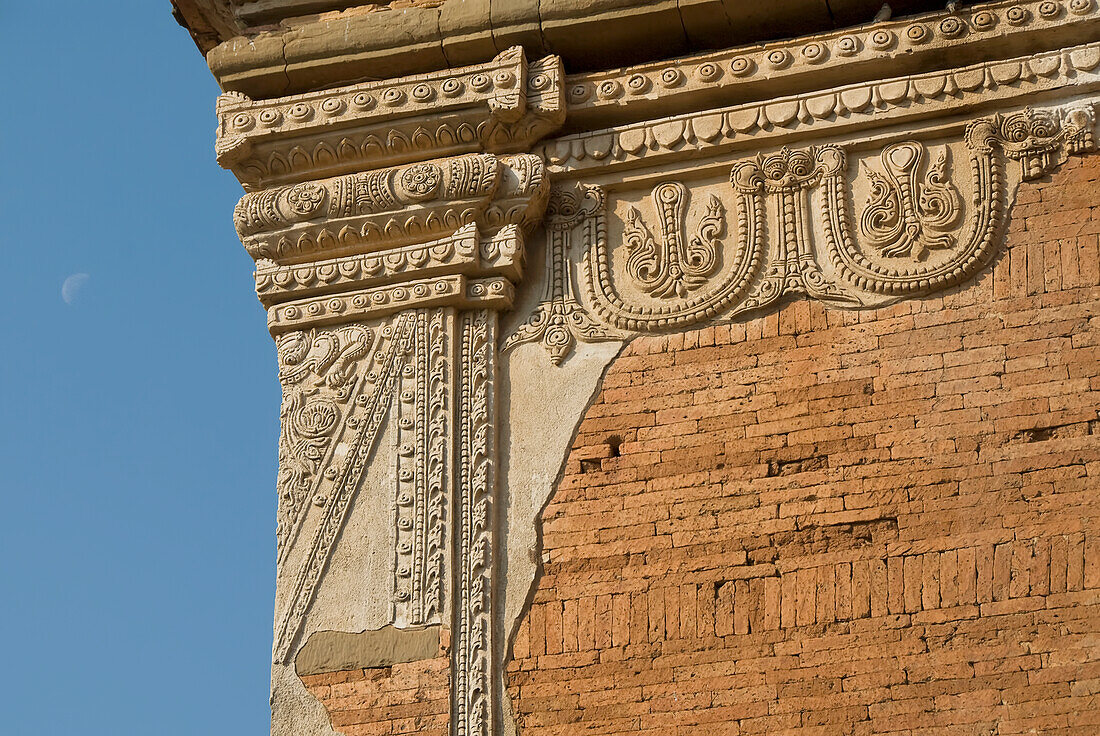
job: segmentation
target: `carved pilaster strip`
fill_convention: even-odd
[[[458,409],[459,449],[455,525],[455,587],[452,708],[452,735],[457,736],[490,736],[494,733],[493,674],[493,512],[496,476],[495,459],[495,369],[497,314],[486,309],[462,312],[459,319],[460,349],[460,370],[458,378]]]
[[[453,362],[451,358],[454,313],[451,309],[417,310],[415,317],[413,360],[406,371],[410,375],[404,380],[400,398],[398,461],[398,493],[396,501],[397,537],[394,592],[394,623],[399,626],[420,625],[439,622],[443,611],[447,510],[453,463],[451,423],[452,411]]]

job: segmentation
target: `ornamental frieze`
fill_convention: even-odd
[[[965,282],[996,255],[1003,241],[1013,195],[1019,182],[1045,175],[1073,154],[1094,150],[1095,113],[1091,102],[1050,109],[1027,109],[975,119],[958,131],[930,132],[931,141],[907,140],[868,150],[868,143],[826,144],[800,149],[785,148],[728,165],[710,161],[698,182],[662,181],[648,191],[581,183],[556,185],[550,202],[569,202],[565,229],[547,219],[548,252],[561,261],[548,265],[554,287],[528,320],[504,341],[505,350],[523,342],[541,342],[557,364],[576,341],[615,340],[625,333],[685,329],[712,319],[729,319],[798,295],[841,308],[878,307],[905,295],[925,294]],[[580,278],[580,298],[574,297],[573,274]]]

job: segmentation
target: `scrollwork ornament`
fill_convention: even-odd
[[[319,373],[326,374],[349,352],[338,349],[345,341],[374,335],[362,326],[348,326],[338,330],[301,332],[280,337],[280,361],[291,370],[281,372],[285,392],[283,428],[297,435],[302,427],[314,432],[331,423],[333,428],[339,427],[339,421],[329,421],[332,412],[342,400],[346,430],[341,440],[347,444],[347,454],[340,462],[330,462],[321,477],[327,485],[324,491],[315,489],[296,498],[297,521],[294,529],[283,528],[284,516],[280,503],[280,568],[286,564],[289,544],[306,514],[307,501],[317,504],[317,522],[308,546],[302,553],[292,587],[281,608],[273,645],[273,660],[278,663],[286,662],[299,635],[323,574],[328,564],[364,474],[392,400],[398,378],[403,372],[410,350],[410,318],[406,315],[381,331],[379,349],[373,354],[374,366],[369,370],[357,370],[346,382],[350,389],[334,398],[309,393]],[[281,451],[280,462],[282,468],[293,467],[287,465]],[[346,416],[354,410],[358,416]]]
[[[925,182],[934,188],[924,203],[910,197],[908,206],[902,204],[902,195],[886,191],[902,185],[885,185],[872,174],[871,215],[865,210],[859,231],[869,242],[865,248],[850,225],[845,180],[846,159],[842,150],[832,150],[821,162],[825,168],[822,218],[828,250],[835,269],[857,288],[884,295],[922,293],[960,283],[988,262],[1003,239],[1014,178],[1019,182],[1045,175],[1072,154],[1094,149],[1094,114],[1091,104],[1056,110],[1025,109],[1020,112],[975,120],[967,126],[963,139],[970,158],[972,190],[965,226],[949,227],[957,221],[958,195],[947,180],[944,167],[933,165]],[[919,143],[906,143],[886,149],[883,163],[910,174],[915,170]],[[945,237],[921,244],[920,218],[923,210],[926,225],[930,217]],[[933,245],[940,246],[945,254],[925,261],[922,256]],[[1013,178],[1006,164],[1018,161],[1019,173]],[[913,221],[901,228],[899,224],[908,217]],[[912,189],[915,181],[909,176],[907,186]],[[890,261],[869,254],[874,250]]]
[[[725,228],[724,208],[716,196],[711,195],[694,234],[688,235],[685,224],[687,188],[678,181],[659,184],[652,193],[652,200],[657,211],[661,241],[657,242],[637,210],[631,206],[626,212],[624,236],[627,254],[627,271],[644,291],[656,297],[676,296],[681,297],[705,284],[720,262],[720,238]]]
[[[362,326],[347,326],[338,329],[297,331],[282,335],[277,340],[283,398],[280,413],[279,472],[277,480],[279,499],[277,536],[278,559],[281,564],[301,524],[308,500],[315,495],[320,469],[326,465],[325,458],[333,439],[340,430],[340,420],[350,414],[356,367],[366,357],[374,339],[372,331]]]
[[[942,150],[936,160],[928,169],[923,181],[918,180],[920,166],[925,156],[924,146],[914,142],[903,142],[887,147],[881,155],[882,173],[866,169],[871,188],[867,203],[860,218],[860,230],[884,256],[895,257],[902,256],[922,261],[929,251],[950,248],[955,245],[955,239],[949,232],[960,218],[962,211],[959,193],[947,178],[947,149]]]
[[[544,297],[527,320],[516,329],[502,344],[502,352],[526,342],[539,342],[547,350],[554,365],[560,365],[573,350],[577,342],[594,342],[621,339],[625,336],[608,328],[592,317],[576,298],[571,269],[570,253],[574,231],[580,224],[587,221],[602,206],[603,200],[598,190],[591,187],[555,187],[551,192],[547,208],[545,224],[547,233],[546,260],[547,283]]]

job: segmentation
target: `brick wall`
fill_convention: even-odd
[[[443,654],[432,659],[383,667],[303,676],[302,680],[308,690],[326,707],[335,731],[345,736],[381,736],[385,734],[417,734],[421,736],[447,736],[449,729],[449,658]]]
[[[954,292],[865,313],[830,311],[804,300],[747,323],[635,341],[609,369],[600,395],[582,421],[561,482],[542,518],[544,569],[513,645],[508,684],[523,736],[570,734],[924,734],[1100,734],[1100,251],[1100,156],[1071,160],[1054,178],[1023,185],[1014,212],[1006,253],[977,280]]]

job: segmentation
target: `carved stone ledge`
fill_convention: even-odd
[[[560,58],[551,56],[529,64],[521,47],[512,47],[487,64],[393,80],[365,83],[333,90],[257,102],[235,92],[220,96],[217,108],[219,122],[216,149],[220,165],[232,169],[247,190],[251,190],[313,178],[471,152],[485,151],[500,153],[529,150],[532,143],[561,126],[565,116]]]
[[[670,111],[715,108],[738,102],[771,100],[780,95],[820,90],[840,84],[861,83],[951,67],[1094,41],[1100,33],[1100,7],[1094,2],[1006,0],[824,33],[808,38],[803,37],[697,55],[681,60],[655,62],[625,69],[569,75],[565,83],[569,130],[588,129],[669,116]]]
[[[863,83],[756,103],[729,107],[560,137],[541,146],[551,173],[579,177],[581,172],[597,172],[605,176],[609,171],[671,165],[677,161],[724,154],[826,136],[838,136],[890,124],[916,124],[933,116],[957,115],[1062,94],[1071,84],[1077,94],[1100,91],[1100,42],[950,70]]]
[[[493,235],[483,237],[476,224],[469,224],[450,235],[429,242],[392,248],[372,253],[285,266],[266,261],[258,265],[255,275],[257,293],[262,303],[267,307],[289,299],[341,291],[354,290],[401,280],[413,275],[419,278],[455,273],[472,276],[502,275],[517,284],[522,277],[524,254],[523,233],[517,225],[506,225]]]

